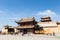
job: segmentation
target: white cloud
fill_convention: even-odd
[[[51,10],[44,10],[46,11],[41,11],[37,13],[37,15],[42,17],[43,16],[49,16],[53,19],[56,20],[54,19],[59,20],[58,17],[60,17],[57,13]]]
[[[40,13],[39,11],[37,15],[44,16],[56,17],[58,17],[58,15],[54,12],[50,10],[46,10],[41,12]]]

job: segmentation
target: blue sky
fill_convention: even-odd
[[[37,21],[39,21],[42,16],[51,16],[52,20],[60,21],[60,17],[59,19],[60,15],[60,0],[0,0],[0,28],[1,28],[5,25],[17,26],[17,23],[16,25],[15,20],[18,20],[25,17],[30,17],[34,16]]]

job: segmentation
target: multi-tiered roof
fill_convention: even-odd
[[[41,18],[41,22],[50,22],[51,20],[52,19],[48,16],[43,17]]]
[[[19,28],[33,28],[35,26],[36,22],[34,18],[34,17],[30,18],[23,18],[17,22],[15,23],[20,24],[18,27]]]

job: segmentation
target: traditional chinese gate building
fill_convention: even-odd
[[[50,17],[48,16],[44,17],[42,17],[40,21],[41,22],[38,22],[39,27],[40,27],[44,28],[42,29],[44,34],[52,34],[54,31],[54,33],[58,33],[59,32],[58,27],[58,25],[56,21],[52,21]],[[37,32],[40,33],[40,32],[41,31]]]
[[[34,33],[34,27],[37,27],[35,26],[37,23],[34,18],[34,17],[31,18],[23,18],[17,22],[16,23],[18,24],[17,29],[20,30],[20,33],[24,33],[25,34],[29,32]]]

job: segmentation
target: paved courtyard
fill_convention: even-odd
[[[33,34],[29,35],[30,36],[26,35],[23,36],[19,35],[0,35],[0,40],[60,40],[60,38],[55,37],[57,36],[53,36],[47,35],[49,36],[45,35]]]

